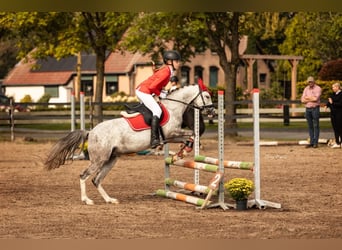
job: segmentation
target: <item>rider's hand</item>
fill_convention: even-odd
[[[165,99],[167,96],[167,94],[168,92],[164,90],[162,90],[159,96],[161,99]]]

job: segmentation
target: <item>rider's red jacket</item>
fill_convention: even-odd
[[[142,92],[149,94],[154,94],[159,96],[163,87],[165,87],[168,83],[170,79],[171,75],[171,71],[169,67],[168,66],[164,66],[155,71],[154,74],[142,82],[136,88]]]

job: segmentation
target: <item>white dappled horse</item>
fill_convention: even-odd
[[[148,149],[150,146],[151,129],[139,131],[134,131],[123,117],[105,121],[94,127],[91,131],[79,130],[72,131],[64,137],[58,140],[51,150],[45,162],[45,167],[49,170],[57,168],[73,157],[74,153],[84,141],[88,140],[88,149],[90,164],[80,175],[81,200],[87,204],[92,205],[93,201],[86,195],[86,182],[89,177],[94,175],[92,182],[107,203],[118,203],[118,200],[109,196],[103,188],[101,183],[110,170],[112,169],[120,154],[124,154],[137,152]],[[192,105],[196,108],[212,107],[212,102],[210,94],[205,91],[201,91],[198,85],[189,85],[181,88],[169,94],[167,98],[161,101],[165,106],[169,113],[169,120],[162,127],[166,140],[173,137],[181,132],[182,117],[187,106]]]

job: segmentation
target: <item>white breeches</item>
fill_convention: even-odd
[[[138,90],[135,91],[136,95],[141,102],[144,103],[147,108],[152,111],[153,116],[157,116],[159,118],[161,117],[162,111],[159,105],[151,94],[147,94]]]

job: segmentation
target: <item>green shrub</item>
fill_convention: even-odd
[[[39,98],[37,102],[38,103],[48,103],[51,97],[51,95],[49,94],[45,94]],[[48,110],[48,105],[37,105],[36,108],[38,110]]]
[[[30,95],[26,95],[19,101],[22,103],[32,103],[33,101],[31,96]]]

